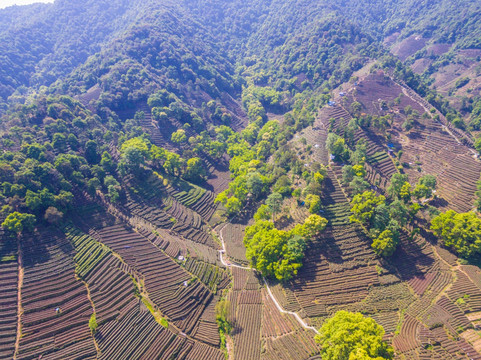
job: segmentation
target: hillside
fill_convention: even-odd
[[[480,90],[479,83],[481,18],[477,1],[327,1],[295,0],[129,1],[57,0],[52,4],[16,6],[0,10],[0,204],[0,359],[187,359],[284,360],[315,359],[481,359],[481,233]],[[345,327],[359,330],[352,336],[339,333]]]

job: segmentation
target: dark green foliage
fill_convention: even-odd
[[[326,147],[328,150],[330,154],[334,155],[336,160],[339,161],[344,161],[348,159],[349,155],[348,149],[343,138],[333,133],[329,133],[326,143]]]
[[[406,184],[408,180],[408,176],[404,174],[396,173],[392,175],[391,179],[390,184],[386,190],[387,195],[391,198],[393,199],[402,198],[404,194],[403,193],[403,188]]]
[[[276,214],[280,212],[282,204],[283,198],[281,194],[277,193],[273,193],[268,196],[266,200],[266,204],[269,208],[269,210],[273,215],[274,218]]]

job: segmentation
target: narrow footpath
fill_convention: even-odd
[[[22,300],[22,292],[21,294],[23,284],[24,276],[24,271],[23,256],[20,239],[17,237],[18,255],[18,279],[17,302],[17,331],[16,338],[14,355],[13,359],[16,360],[19,348],[21,336],[22,336],[22,329],[21,318],[23,313]]]
[[[318,334],[320,332],[314,327],[310,326],[302,319],[298,313],[288,311],[284,310],[274,296],[264,276],[262,278],[265,286],[267,290],[269,296],[272,300],[276,306],[278,310],[282,313],[293,315],[302,327],[307,330],[311,330]],[[234,267],[246,270],[256,271],[255,269],[248,267],[242,266],[228,260],[224,259],[224,255],[227,255],[226,250],[225,242],[222,235],[222,230],[231,222],[229,221],[217,232],[221,241],[222,246],[222,250],[218,250],[220,255],[220,260],[223,265],[227,267]]]

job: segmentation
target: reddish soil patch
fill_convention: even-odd
[[[481,56],[481,49],[465,49],[463,50],[459,50],[459,52],[458,52],[460,56],[469,57],[476,58],[474,57]]]
[[[452,46],[452,44],[446,44],[440,43],[442,44],[433,44],[428,46],[427,49],[427,55],[430,56],[430,55],[439,56],[443,54],[448,52]]]
[[[391,48],[392,53],[399,57],[401,61],[405,61],[409,57],[414,54],[425,46],[428,40],[417,35],[413,35],[401,41],[399,44],[393,46],[392,50]]]
[[[363,105],[362,111],[374,115],[386,115],[385,111],[380,110],[380,100],[383,100],[387,102],[391,102],[401,94],[403,93],[402,88],[388,77],[383,74],[370,74],[360,82],[357,88],[357,92],[354,98]],[[421,105],[406,96],[401,96],[401,103],[396,107],[399,109],[403,109],[409,105],[414,109],[420,112],[424,111]]]
[[[101,93],[101,91],[100,87],[96,84],[88,90],[83,94],[77,96],[78,100],[85,105],[87,105],[93,100],[98,100]]]
[[[423,58],[415,61],[413,65],[411,67],[414,72],[418,74],[422,74],[433,62],[433,60]]]

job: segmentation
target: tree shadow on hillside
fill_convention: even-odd
[[[241,333],[242,333],[243,329],[238,323],[239,322],[234,322],[233,327],[229,335],[232,336],[237,335]]]
[[[340,264],[343,262],[342,255],[342,250],[336,242],[332,231],[332,227],[328,226],[320,238],[310,242],[307,247],[305,253],[305,257],[303,262],[303,266],[299,271],[298,275],[293,279],[291,283],[296,286],[304,287],[310,282],[315,280],[317,272],[316,270],[321,262],[326,262],[334,264]]]
[[[389,262],[392,265],[396,268],[402,280],[407,281],[413,278],[413,277],[425,274],[435,262],[435,258],[423,252],[423,248],[415,240],[410,240],[405,236],[394,253]],[[426,237],[422,234],[420,235],[427,240]]]
[[[199,185],[209,191],[216,192],[216,189],[214,185],[217,182],[223,183],[227,179],[222,179],[220,175],[225,174],[229,174],[229,166],[222,160],[217,162],[213,160],[211,160],[215,170],[209,173],[207,179]],[[230,181],[230,175],[225,175],[229,179]]]
[[[412,140],[422,140],[423,138],[423,137],[420,133],[416,132],[411,132],[407,134],[407,137]]]
[[[37,265],[48,262],[50,259],[50,253],[48,249],[47,245],[42,239],[39,232],[24,234],[20,239],[23,256],[23,264],[26,269],[35,267]]]
[[[438,197],[434,200],[430,201],[430,205],[435,207],[438,208],[443,208],[448,207],[449,203],[448,201],[442,198]]]

